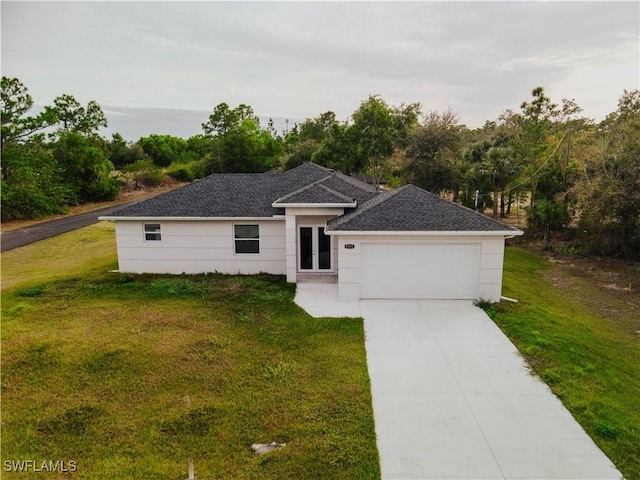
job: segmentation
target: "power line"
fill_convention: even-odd
[[[537,170],[532,173],[531,175],[515,186],[505,191],[510,192],[515,190],[515,189],[529,181],[532,178],[548,163],[555,154],[560,146],[563,142],[568,132],[567,130],[563,135],[559,142],[556,146],[554,150]]]

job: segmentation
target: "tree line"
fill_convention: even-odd
[[[33,218],[63,211],[68,205],[115,198],[119,185],[147,186],[161,184],[166,177],[188,182],[212,173],[286,170],[309,161],[349,174],[365,174],[372,183],[396,187],[408,182],[499,218],[509,217],[514,205],[526,204],[528,231],[540,234],[547,249],[553,232],[562,232],[576,251],[640,258],[640,90],[624,91],[615,110],[599,123],[583,116],[575,100],[563,99],[558,105],[549,98],[542,87],[535,88],[517,111],[508,109],[479,128],[470,129],[460,123],[454,111],[423,112],[420,103],[392,106],[375,94],[362,101],[347,121],[341,122],[331,110],[278,133],[270,120],[264,128],[251,106],[218,104],[202,125],[202,133],[185,139],[168,135],[150,135],[128,143],[117,133],[107,140],[96,133],[108,123],[100,107],[93,100],[83,107],[72,95],[62,95],[36,116],[28,116],[34,102],[19,79],[2,78],[2,219]]]

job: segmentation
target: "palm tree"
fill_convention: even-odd
[[[516,171],[516,168],[512,159],[511,150],[507,147],[492,146],[487,152],[481,162],[480,173],[489,176],[491,180],[493,192],[493,217],[498,219],[498,202],[499,192],[504,190],[509,182],[513,177]]]

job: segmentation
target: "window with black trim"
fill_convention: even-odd
[[[259,225],[234,225],[235,254],[260,254],[259,237]]]
[[[161,224],[144,224],[144,235],[145,241],[161,241]]]

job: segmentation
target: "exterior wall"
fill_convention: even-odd
[[[500,300],[502,285],[502,275],[504,248],[504,236],[401,236],[353,236],[338,236],[338,265],[339,299],[345,301],[352,301],[360,299],[360,265],[361,261],[360,252],[362,243],[398,244],[415,243],[424,245],[429,243],[436,244],[450,243],[455,244],[479,244],[481,248],[478,297],[496,302]],[[355,247],[347,250],[344,244],[351,244]]]
[[[296,283],[297,279],[297,228],[295,215],[287,212],[285,216],[286,234],[286,272],[287,282],[292,283]]]
[[[254,274],[261,273],[286,274],[285,229],[285,219],[278,220],[252,221],[120,221],[115,221],[118,258],[120,271],[134,273],[153,273],[188,274],[215,272],[231,274]],[[258,224],[260,237],[260,254],[235,254],[234,223],[243,224]],[[144,241],[144,223],[161,223],[161,241]]]

